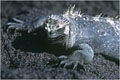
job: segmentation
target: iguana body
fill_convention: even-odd
[[[52,44],[57,44],[58,43],[64,46],[66,50],[76,47],[73,51],[74,52],[69,53],[69,56],[60,56],[60,58],[64,58],[63,59],[60,64],[65,64],[65,66],[64,67],[74,64],[74,69],[78,64],[82,64],[87,63],[92,61],[94,55],[94,51],[96,53],[101,53],[117,60],[120,60],[119,55],[119,46],[120,38],[119,40],[120,30],[120,22],[119,20],[115,20],[110,18],[100,17],[99,16],[93,17],[85,15],[82,15],[77,12],[74,12],[74,14],[72,9],[65,13],[66,14],[58,15],[52,15],[39,19],[32,23],[30,23],[28,24],[19,20],[14,20],[20,23],[8,23],[9,27],[9,29],[14,28],[18,31],[20,30],[21,31],[28,30],[28,33],[30,33],[34,32],[39,29],[44,30],[44,31],[47,35],[48,40],[52,41],[51,45]],[[62,55],[64,55],[63,53]]]

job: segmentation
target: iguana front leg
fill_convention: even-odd
[[[94,56],[94,53],[91,47],[87,44],[83,43],[84,44],[79,44],[77,47],[79,48],[77,50],[73,51],[73,53],[67,57],[68,56],[60,56],[59,58],[63,60],[61,61],[60,65],[64,65],[64,67],[65,67],[69,66],[73,64],[74,65],[73,69],[74,69],[79,65],[77,64],[83,65],[92,61]],[[81,51],[81,49],[82,49],[82,50]]]

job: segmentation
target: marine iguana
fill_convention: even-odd
[[[94,53],[100,53],[115,59],[119,61],[120,60],[119,55],[120,30],[120,21],[112,18],[96,16],[94,17],[86,15],[82,15],[79,11],[73,11],[74,7],[71,8],[63,14],[61,15],[51,15],[38,19],[33,22],[29,23],[14,18],[12,19],[18,23],[10,23],[9,21],[8,26],[9,24],[8,30],[13,29],[14,29],[17,31],[23,31],[27,30],[28,33],[31,33],[36,31],[37,30],[43,30],[47,35],[48,40],[50,40],[52,44],[56,44],[57,45],[58,43],[62,45],[66,50],[76,47],[71,54],[68,55],[70,56],[64,56],[64,54],[59,57],[62,60],[60,64],[64,64],[64,67],[74,64],[73,70],[74,69],[76,68],[78,64],[83,64],[81,65],[88,63],[92,61],[94,56]]]

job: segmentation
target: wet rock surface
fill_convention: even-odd
[[[70,69],[66,69],[61,66],[59,66],[59,62],[58,57],[54,54],[45,51],[41,52],[42,48],[39,45],[39,39],[36,37],[31,36],[24,33],[24,36],[21,37],[22,34],[14,31],[6,32],[7,28],[6,24],[10,21],[11,21],[11,18],[15,17],[21,20],[26,21],[30,21],[35,19],[39,17],[40,18],[47,15],[52,14],[61,14],[71,5],[76,4],[76,10],[79,9],[85,14],[89,15],[94,16],[100,13],[103,13],[105,17],[106,16],[113,17],[119,14],[118,6],[119,8],[118,2],[113,2],[115,1],[109,2],[92,2],[94,1],[88,2],[82,2],[84,1],[76,2],[56,2],[52,1],[48,2],[21,2],[18,1],[14,2],[2,2],[1,19],[1,68],[1,78],[6,79],[10,78],[12,79],[16,78],[20,79],[24,78],[25,79],[80,79],[118,79],[119,77],[119,66],[113,61],[111,61],[99,54],[95,54],[94,60],[89,64],[85,65],[86,71],[82,69],[78,68],[74,70]],[[56,52],[57,55],[60,52]]]

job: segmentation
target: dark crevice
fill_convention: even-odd
[[[12,42],[13,46],[17,49],[20,49],[27,52],[27,51],[30,52],[38,53],[44,50],[41,49],[43,48],[41,47],[46,47],[45,44],[46,46],[45,42],[46,41],[41,39],[41,37],[40,39],[38,35],[32,35],[25,33],[23,34],[21,35],[23,36],[19,36]],[[44,43],[44,44],[43,45],[43,43]]]
[[[57,55],[55,56],[65,55],[65,53],[68,53],[68,55],[71,51],[70,49],[69,52],[66,52],[69,50],[65,50],[65,48],[59,44],[54,44],[56,45],[50,44],[51,43],[47,40],[46,36],[47,35],[42,32],[43,33],[36,33],[34,36],[34,33],[29,34],[25,32],[20,36],[17,36],[15,40],[12,42],[12,46],[16,49],[19,49],[26,52],[31,52],[35,53],[46,52],[51,53]],[[40,30],[39,32],[41,32]],[[41,34],[43,35],[40,35]]]
[[[106,56],[108,55],[101,54],[105,59],[115,62],[118,66],[119,64],[119,60],[116,59],[112,57]]]

